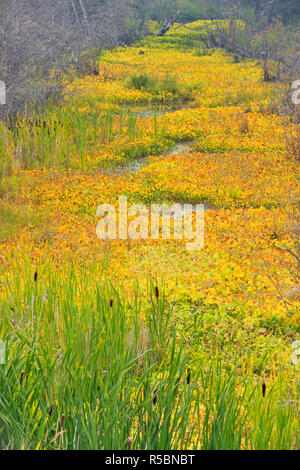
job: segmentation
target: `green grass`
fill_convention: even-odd
[[[136,137],[136,125],[137,119],[132,113],[124,111],[116,112],[112,109],[101,111],[92,108],[85,111],[80,111],[89,103],[75,103],[61,107],[51,107],[38,111],[29,118],[25,117],[21,119],[15,124],[11,124],[10,128],[3,125],[0,129],[0,142],[5,139],[11,143],[5,147],[9,150],[4,170],[10,172],[12,165],[11,161],[18,161],[18,166],[26,169],[77,166],[74,160],[76,156],[81,168],[85,168],[86,157],[91,151],[123,138],[128,138],[129,142]]]
[[[9,126],[0,125],[0,138],[6,151],[0,149],[0,199],[9,193],[9,178],[15,169],[56,168],[74,168],[87,171],[91,166],[116,166],[114,156],[124,156],[124,161],[150,155],[163,153],[172,144],[162,135],[158,135],[155,110],[153,110],[153,134],[147,144],[141,144],[145,132],[150,132],[143,125],[143,118],[139,118],[135,111],[128,109],[109,109],[101,111],[84,99],[67,104],[62,108],[53,106],[43,110],[39,110],[29,118],[25,117]],[[99,151],[105,151],[112,156],[111,161],[99,161],[95,164],[93,156]],[[167,86],[172,87],[172,79]]]
[[[290,403],[279,401],[289,387],[284,381],[284,375],[279,374],[267,388],[266,396],[262,395],[261,382],[253,379],[253,374],[240,374],[239,365],[230,366],[217,349],[210,352],[210,360],[192,359],[187,345],[180,339],[173,316],[173,307],[166,296],[163,286],[148,285],[148,294],[146,298],[137,285],[129,293],[122,289],[118,291],[108,281],[104,270],[95,263],[92,267],[71,268],[57,273],[52,263],[37,267],[25,259],[12,267],[11,275],[7,274],[0,302],[1,327],[0,336],[7,346],[8,357],[7,364],[0,366],[0,447],[8,449],[126,449],[130,437],[133,449],[289,449],[298,445],[296,434],[297,418]],[[198,331],[195,321],[193,335]]]
[[[26,226],[30,224],[36,226],[40,224],[43,219],[41,215],[36,214],[33,210],[31,210],[26,206],[20,206],[20,207],[5,203],[0,200],[0,242],[4,242],[6,240],[11,239],[18,236],[20,231]]]

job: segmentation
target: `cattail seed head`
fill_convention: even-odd
[[[152,400],[154,405],[156,405],[158,396],[158,392],[159,390],[160,389],[156,388],[153,393],[153,398]]]
[[[34,278],[34,282],[37,282],[38,274],[37,270],[36,272],[35,270]]]
[[[61,417],[61,428],[63,428],[65,423],[65,414],[62,414]]]
[[[130,452],[132,449],[132,439],[133,438],[129,437],[127,443],[127,448]]]
[[[113,305],[113,299],[110,299],[110,306],[112,309]]]
[[[191,371],[189,367],[187,370],[187,384],[190,384],[191,375]]]
[[[25,373],[24,370],[21,372],[20,379],[20,385],[22,385],[23,379]]]
[[[158,300],[159,297],[159,290],[157,286],[155,288],[155,295]]]
[[[262,387],[262,393],[263,397],[265,397],[266,391],[266,386],[265,382],[263,382]]]
[[[53,410],[51,406],[48,411],[48,416],[51,417]]]

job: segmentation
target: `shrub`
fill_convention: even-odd
[[[166,91],[172,94],[173,95],[180,94],[180,86],[177,80],[172,76],[168,75],[161,81],[160,86],[160,88],[164,91]]]
[[[0,107],[0,118],[4,119],[8,116],[16,116],[24,111],[31,103],[42,106],[52,100],[53,95],[60,96],[63,83],[62,76],[68,75],[70,71],[70,66],[74,66],[82,73],[99,73],[91,58],[104,47],[109,48],[125,42],[130,42],[137,39],[136,35],[132,27],[127,27],[127,20],[134,17],[134,11],[128,2],[97,2],[97,6],[84,5],[85,2],[69,2],[69,0],[54,0],[29,2],[25,0],[0,0],[0,60],[1,80],[5,81],[7,92],[7,104]]]
[[[133,74],[130,78],[128,86],[130,87],[128,88],[133,88],[139,90],[153,88],[153,87],[155,80],[148,75],[146,74]]]
[[[138,90],[144,90],[150,93],[155,96],[160,96],[163,92],[167,93],[172,96],[183,101],[188,101],[191,97],[192,93],[191,89],[179,83],[175,77],[171,75],[167,75],[161,79],[150,76],[146,74],[135,74],[131,76],[128,84],[129,88],[134,88]]]

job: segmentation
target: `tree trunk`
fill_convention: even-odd
[[[171,20],[167,21],[165,25],[163,27],[157,34],[157,36],[164,36],[170,29],[180,16],[181,15],[181,11],[178,11],[176,15]]]

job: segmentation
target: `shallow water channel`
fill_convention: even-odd
[[[137,159],[130,161],[128,161],[124,164],[118,167],[105,169],[105,174],[112,175],[121,175],[129,173],[135,173],[139,171],[150,163],[149,157],[145,157]],[[162,108],[157,110],[153,109],[145,109],[139,110],[135,112],[136,117],[142,119],[147,119],[151,117],[161,117],[169,113],[173,113],[177,111],[188,107],[184,106],[181,106],[176,108]],[[172,149],[166,153],[162,154],[162,159],[164,155],[165,156],[183,154],[187,154],[191,152],[192,148],[192,142],[183,142],[175,143]]]
[[[118,175],[133,174],[138,172],[150,164],[150,157],[144,157],[130,161],[128,161],[123,165],[118,167],[106,169],[104,174],[113,175]],[[173,113],[179,110],[189,108],[186,106],[182,106],[175,108],[165,108],[157,110],[151,109],[144,109],[135,112],[136,117],[143,119],[147,119],[154,116],[161,117],[169,113]],[[175,143],[172,149],[159,157],[163,158],[166,156],[184,154],[188,154],[192,152],[192,148],[193,142],[189,141],[181,142]],[[192,208],[187,206],[191,204],[187,201],[183,202],[178,200],[176,203],[180,205],[179,214],[177,211],[177,216],[183,216],[192,211],[193,212],[196,204],[192,205]],[[204,211],[211,210],[216,210],[217,208],[210,203],[201,200],[198,204],[204,204]],[[171,211],[170,215],[171,219],[175,217],[175,213]],[[176,204],[174,202],[169,205]]]

